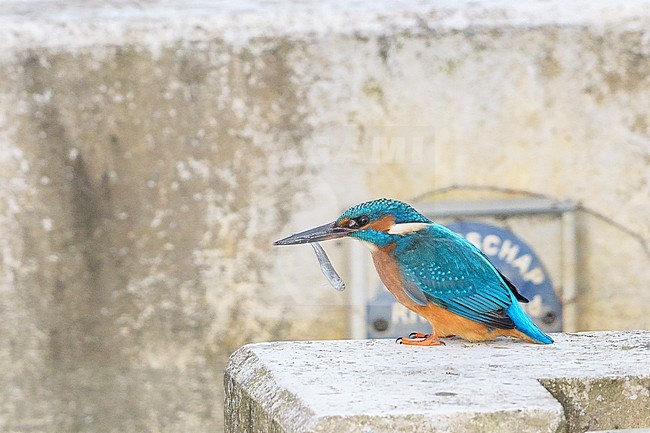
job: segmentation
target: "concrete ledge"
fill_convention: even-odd
[[[227,366],[225,378],[226,396],[225,410],[226,432],[359,432],[368,433],[428,431],[473,432],[477,431],[556,432],[650,427],[650,331],[555,334],[556,345],[538,346],[506,340],[477,344],[454,339],[442,348],[417,348],[398,345],[389,340],[264,343],[244,346],[232,355]]]

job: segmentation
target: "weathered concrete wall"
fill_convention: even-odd
[[[507,340],[476,344],[454,339],[439,348],[403,346],[387,340],[266,343],[245,346],[233,354],[226,369],[226,433],[281,432],[454,432],[486,432],[575,433],[600,429],[650,428],[650,376],[645,364],[650,350],[650,331],[554,334],[555,344],[546,347]]]
[[[650,22],[650,2],[640,1],[606,4],[548,2],[398,5],[375,3],[240,2],[227,6],[210,2],[40,2],[4,1],[0,13],[0,233],[1,376],[0,423],[6,431],[218,431],[221,427],[221,370],[229,353],[246,342],[274,339],[334,338],[347,336],[346,298],[326,287],[311,255],[301,248],[272,251],[269,242],[288,232],[327,221],[349,204],[379,195],[407,199],[432,188],[457,183],[483,183],[524,189],[579,201],[614,218],[646,238],[650,237],[650,43],[646,31]],[[649,328],[650,268],[637,241],[586,215],[581,216],[579,325],[584,329]],[[341,247],[331,248],[335,265],[345,271]]]

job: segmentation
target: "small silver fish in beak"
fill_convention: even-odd
[[[329,282],[336,290],[341,291],[345,290],[345,284],[334,268],[324,250],[318,243],[320,241],[342,238],[357,230],[347,227],[339,227],[335,221],[330,223],[292,235],[283,239],[274,242],[273,245],[279,246],[282,245],[292,245],[310,243],[315,251],[322,272]]]
[[[329,282],[331,286],[335,289],[339,291],[345,291],[345,284],[341,277],[338,274],[331,263],[325,251],[317,241],[310,243],[313,248],[318,260],[322,272]]]

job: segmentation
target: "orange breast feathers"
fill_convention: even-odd
[[[403,290],[403,280],[396,261],[389,255],[396,246],[392,244],[384,248],[378,248],[372,251],[373,261],[380,278],[389,291],[393,294],[400,303],[429,321],[437,338],[455,335],[470,341],[479,341],[490,340],[500,336],[512,336],[529,341],[533,341],[516,329],[495,329],[460,316],[432,303],[425,306],[417,305]]]

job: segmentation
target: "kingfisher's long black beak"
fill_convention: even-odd
[[[300,244],[322,241],[344,237],[354,229],[338,227],[333,222],[315,228],[298,233],[277,241],[272,244],[276,246]]]

